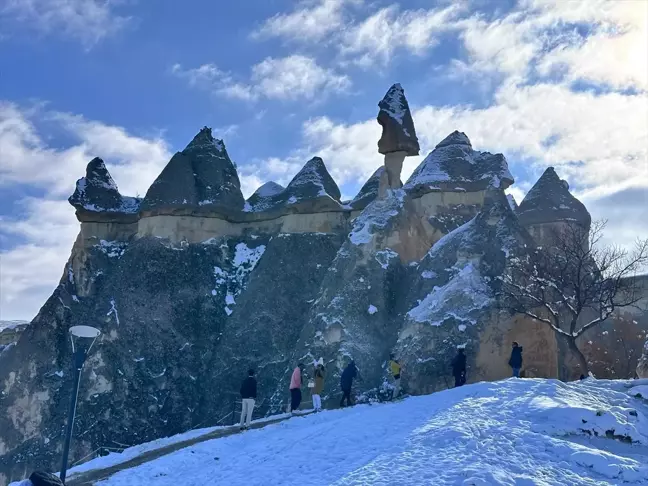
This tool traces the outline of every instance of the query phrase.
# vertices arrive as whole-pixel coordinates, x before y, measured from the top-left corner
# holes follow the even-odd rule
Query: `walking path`
[[[97,482],[106,479],[119,472],[148,462],[190,446],[213,439],[224,437],[240,433],[239,424],[235,426],[220,428],[206,434],[179,442],[143,453],[131,459],[112,466],[100,469],[96,469],[70,476],[66,482],[66,486],[92,486]],[[289,419],[292,416],[283,414],[275,418],[266,419],[251,423],[250,429],[257,429]],[[311,410],[307,410],[296,414],[299,416],[304,416],[314,412]]]

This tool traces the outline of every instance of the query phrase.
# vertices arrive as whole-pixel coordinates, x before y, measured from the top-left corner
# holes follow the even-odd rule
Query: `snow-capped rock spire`
[[[523,225],[529,225],[562,221],[571,221],[577,223],[588,229],[591,222],[591,216],[583,204],[570,193],[568,183],[560,179],[553,167],[548,167],[520,204],[516,212]]]
[[[107,169],[104,162],[101,158],[96,157],[89,162],[86,169],[86,175],[77,181],[75,191],[68,199],[69,203],[77,209],[77,214],[83,212],[100,213],[104,212],[109,213],[125,213],[132,214],[137,213],[139,206],[139,200],[135,198],[122,196],[119,192],[116,184]]]
[[[409,192],[423,193],[435,190],[452,191],[477,191],[486,189],[490,187],[505,189],[513,183],[513,177],[509,171],[507,162],[503,154],[494,154],[473,150],[470,140],[464,132],[454,131],[439,143],[417,168],[405,185],[405,189]]]
[[[234,211],[243,209],[244,199],[240,189],[240,183],[235,165],[230,159],[222,140],[214,139],[210,128],[204,126],[183,151],[175,154],[149,189],[142,204],[143,211],[169,209],[183,207],[202,207],[206,209],[223,209],[227,211]]]
[[[411,156],[418,155],[420,149],[413,122],[409,106],[403,90],[400,84],[393,84],[378,105],[380,109],[377,120],[383,129],[381,138],[378,143],[378,151],[382,154],[405,151],[407,156]]]
[[[388,189],[398,189],[402,187],[400,176],[404,159],[407,156],[418,155],[420,149],[408,103],[405,97],[404,91],[400,84],[393,84],[378,105],[380,109],[377,120],[382,127],[382,134],[378,144],[378,152],[385,155],[384,165],[386,169],[383,173],[379,182],[378,193],[379,197],[384,197]]]

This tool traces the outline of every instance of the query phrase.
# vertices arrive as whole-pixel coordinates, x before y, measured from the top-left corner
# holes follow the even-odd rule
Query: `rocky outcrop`
[[[406,379],[408,388],[415,393],[428,392],[444,386],[444,381],[448,375],[448,367],[458,347],[465,347],[473,368],[477,367],[474,358],[479,354],[480,338],[486,324],[500,318],[495,299],[498,289],[498,278],[506,269],[508,259],[520,252],[531,242],[531,238],[517,220],[501,190],[491,190],[480,213],[468,222],[451,232],[435,244],[417,266],[412,268],[411,283],[403,322],[396,347],[397,352],[408,371]]]
[[[294,177],[285,189],[277,191],[280,186],[276,185],[268,186],[264,185],[251,197],[244,210],[251,212],[258,211],[280,213],[293,213],[297,212],[308,213],[343,210],[340,200],[341,195],[340,190],[328,171],[322,159],[318,157],[312,157]]]
[[[186,208],[208,211],[222,212],[226,214],[243,210],[244,199],[240,189],[240,183],[235,166],[229,157],[222,140],[214,139],[210,128],[204,127],[194,138],[184,150],[175,154],[149,189],[141,205],[141,210],[144,215],[157,214],[173,214],[174,210]]]
[[[384,197],[388,189],[399,189],[403,186],[400,177],[405,156],[418,155],[420,149],[408,103],[405,97],[404,92],[400,84],[394,84],[379,103],[380,110],[377,119],[378,123],[382,126],[382,135],[378,143],[379,153],[385,155],[384,163],[385,169],[379,180],[378,197]]]
[[[30,323],[23,321],[0,321],[0,355],[5,350],[17,343],[21,335]]]
[[[380,109],[377,119],[378,123],[383,127],[382,135],[378,143],[378,153],[385,154],[396,152],[404,152],[408,156],[418,155],[420,149],[413,122],[409,105],[405,97],[404,91],[400,84],[394,84],[388,91],[378,105]]]
[[[506,196],[509,203],[509,205],[514,212],[516,212],[518,208],[519,207],[517,202],[512,194],[507,194],[507,196]]]
[[[588,229],[591,222],[591,216],[583,204],[570,193],[568,183],[560,179],[553,167],[549,167],[526,195],[516,212],[521,223],[526,226],[559,222],[574,222]]]
[[[501,154],[493,154],[486,152],[479,152],[474,150],[467,136],[462,132],[455,131],[438,144],[416,169],[403,187],[414,197],[419,197],[424,194],[432,191],[453,192],[468,192],[483,191],[490,187],[505,189],[513,183],[513,178],[509,171],[505,157]]]
[[[75,190],[68,200],[73,207],[75,207],[77,216],[80,221],[107,221],[132,222],[137,220],[137,215],[141,201],[137,198],[122,196],[119,192],[118,188],[107,169],[103,160],[97,157],[89,162],[86,169],[86,175],[77,181]]]
[[[244,211],[249,212],[267,211],[273,208],[273,197],[281,193],[286,188],[272,181],[270,181],[259,187],[248,199],[245,204]]]
[[[349,206],[354,210],[361,210],[375,200],[378,195],[379,186],[382,175],[385,171],[385,167],[381,165],[365,183],[355,197],[349,202]]]

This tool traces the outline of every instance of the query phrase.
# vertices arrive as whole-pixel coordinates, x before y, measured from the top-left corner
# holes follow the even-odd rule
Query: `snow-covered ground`
[[[648,385],[648,381],[586,381],[566,384],[553,380],[511,379],[495,383],[481,383],[388,404],[365,405],[292,419],[260,429],[200,443],[115,475],[100,484],[104,486],[194,486],[209,484],[247,485],[341,485],[360,484],[508,485],[595,485],[648,484],[648,400],[637,397],[639,389],[631,387]]]

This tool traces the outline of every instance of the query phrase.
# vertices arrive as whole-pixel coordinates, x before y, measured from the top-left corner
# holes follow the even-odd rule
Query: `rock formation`
[[[108,219],[115,219],[123,221],[135,221],[139,210],[140,200],[136,198],[122,196],[119,192],[118,188],[108,171],[102,159],[97,157],[89,162],[86,169],[86,176],[77,181],[75,191],[69,199],[70,204],[76,209],[78,219],[83,220],[95,220],[99,218],[104,221]]]
[[[385,155],[385,170],[381,177],[379,188],[379,197],[383,197],[388,189],[398,189],[403,186],[400,178],[404,157],[418,155],[420,149],[408,103],[405,97],[404,91],[400,84],[394,84],[379,103],[380,110],[376,120],[382,127],[382,135],[378,143],[379,153]]]
[[[79,459],[101,446],[138,443],[229,420],[245,370],[255,367],[259,381],[258,414],[285,410],[289,374],[297,362],[323,357],[329,369],[323,399],[333,406],[338,400],[339,375],[347,361],[354,358],[364,379],[355,388],[362,400],[381,395],[387,389],[385,359],[395,350],[407,367],[402,383],[414,394],[445,387],[450,356],[459,344],[468,346],[469,381],[507,377],[508,342],[525,337],[525,358],[536,376],[555,376],[559,357],[553,333],[518,316],[502,315],[496,302],[497,278],[520,247],[533,244],[527,231],[537,222],[526,199],[515,215],[503,192],[513,181],[503,155],[474,151],[466,135],[455,131],[435,147],[401,189],[398,167],[389,161],[372,175],[351,203],[341,204],[339,189],[320,157],[311,158],[285,188],[269,182],[244,202],[236,170],[223,145],[205,127],[184,150],[174,155],[141,202],[120,195],[102,160],[93,158],[70,200],[82,225],[61,281],[17,343],[0,353],[0,425],[0,484],[39,468],[54,470],[58,465],[64,419],[72,386],[68,330],[72,325],[92,323],[103,331],[82,375],[72,459]],[[380,105],[379,123],[384,127],[379,152],[400,157],[418,153],[418,143],[402,87],[394,85]],[[553,225],[565,213],[560,210],[547,217]],[[533,205],[542,208],[548,203],[538,200]],[[562,189],[544,194],[551,199]]]
[[[243,209],[244,201],[236,168],[230,159],[223,142],[213,138],[210,128],[204,127],[187,146],[182,152],[176,153],[149,189],[142,203],[141,212],[158,214],[171,213],[180,208],[200,209],[222,211],[226,213]]]
[[[514,212],[517,211],[518,207],[518,203],[517,202],[512,194],[507,194],[507,196],[506,196],[509,203],[509,205]]]
[[[548,167],[532,188],[528,192],[516,211],[518,217],[520,221],[540,244],[548,244],[552,236],[552,232],[563,224],[579,224],[586,232],[590,228],[591,216],[583,204],[570,193],[568,183],[558,177],[553,167]]]

